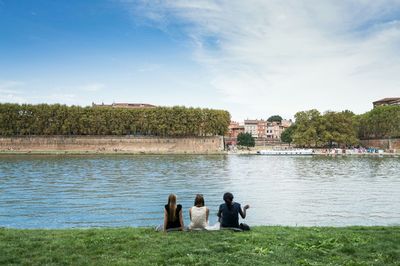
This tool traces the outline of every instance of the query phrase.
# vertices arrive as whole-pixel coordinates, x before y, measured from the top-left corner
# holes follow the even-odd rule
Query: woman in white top
[[[190,222],[189,229],[204,229],[208,226],[208,222],[209,210],[205,205],[204,207],[204,199],[203,195],[199,194],[197,194],[194,202],[194,206],[193,207],[189,209]]]

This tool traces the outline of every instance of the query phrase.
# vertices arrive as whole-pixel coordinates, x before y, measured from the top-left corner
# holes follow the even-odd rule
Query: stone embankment
[[[192,137],[172,138],[150,137],[122,136],[29,136],[25,137],[0,137],[0,152],[5,153],[97,153],[150,154],[208,154],[223,153],[224,146],[222,137],[218,136],[208,137]]]
[[[400,150],[400,138],[387,138],[383,139],[371,139],[361,140],[361,144],[365,147],[369,147],[374,148],[388,150]]]

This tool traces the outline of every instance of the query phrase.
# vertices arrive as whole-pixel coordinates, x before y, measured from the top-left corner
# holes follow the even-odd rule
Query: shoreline
[[[20,228],[16,227],[0,226],[0,230],[30,231],[74,231],[97,230],[119,230],[123,229],[140,230],[149,230],[157,232],[162,232],[160,231],[156,231],[154,228],[160,224],[149,226],[101,226],[79,227],[71,227],[49,228],[44,227],[42,228]],[[392,224],[382,225],[377,224],[369,225],[356,225],[358,224],[350,225],[335,226],[333,225],[282,225],[278,224],[260,225],[251,225],[251,229],[260,228],[276,228],[309,229],[337,229],[339,230],[349,228],[366,228],[364,229],[373,228],[396,228],[400,230],[400,223],[396,224]],[[186,228],[185,231],[181,231],[182,233],[203,232],[211,232],[232,231],[226,228],[225,229],[196,231],[196,230],[191,231]],[[241,222],[245,222],[243,219]]]
[[[58,135],[56,136],[22,136],[0,137],[0,155],[256,155],[258,150],[267,149],[292,149],[295,147],[282,144],[259,146],[241,149],[226,150],[224,139],[222,136],[188,137],[166,137],[144,136],[104,136],[84,135],[70,136]],[[387,149],[384,153],[382,148],[379,153],[368,153],[365,149],[359,150],[346,150],[347,153],[342,153],[341,149],[330,150],[325,148],[313,148],[315,156],[375,156],[396,157],[400,155],[400,149]],[[266,155],[269,156],[284,156],[282,155]]]
[[[395,153],[383,152],[385,153],[349,153],[341,154],[343,153],[338,154],[319,152],[321,151],[316,150],[316,152],[312,155],[259,155],[268,157],[275,156],[275,157],[280,156],[286,156],[291,157],[298,156],[302,157],[307,156],[326,156],[335,157],[348,156],[353,157],[351,156],[358,157],[364,157],[362,156],[368,157],[372,156],[373,157],[383,157],[381,156],[388,157],[399,157],[400,153],[399,152]],[[258,155],[256,151],[261,150],[263,149],[259,149],[255,150],[245,151],[227,152],[227,154],[232,155],[236,155],[234,154],[241,155]]]
[[[294,157],[315,156],[338,157],[400,157],[400,153],[364,153],[342,154],[332,154],[317,152],[312,155],[261,155],[257,154],[257,150],[230,152],[232,151],[201,152],[177,152],[179,151],[171,152],[172,151],[164,152],[147,152],[143,151],[139,152],[123,151],[92,151],[50,150],[19,151],[0,150],[0,156],[5,155],[19,155],[23,156],[30,155],[53,155],[57,156],[66,155],[86,155],[90,156],[95,155],[103,155],[107,156],[114,155],[130,155],[134,156],[143,155],[257,155],[265,157]]]

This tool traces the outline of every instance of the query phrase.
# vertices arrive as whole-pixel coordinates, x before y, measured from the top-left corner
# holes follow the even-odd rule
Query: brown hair
[[[204,198],[202,194],[197,194],[194,201],[194,206],[198,206],[203,207],[205,205],[204,200]]]
[[[172,194],[170,194],[168,198],[168,211],[169,209],[168,216],[168,220],[171,221],[175,221],[176,219],[176,207],[177,209],[176,202],[176,195]]]

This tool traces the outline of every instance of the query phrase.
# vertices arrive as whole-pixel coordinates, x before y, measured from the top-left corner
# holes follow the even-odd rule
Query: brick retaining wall
[[[0,137],[0,151],[19,152],[39,151],[42,152],[65,151],[78,152],[82,151],[97,152],[110,152],[145,153],[217,153],[223,151],[223,138],[218,136],[212,137],[171,138],[147,137],[121,136],[32,136],[27,137]]]

